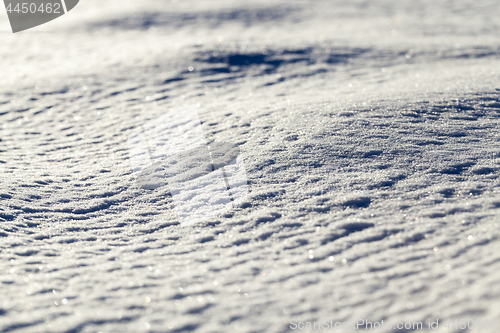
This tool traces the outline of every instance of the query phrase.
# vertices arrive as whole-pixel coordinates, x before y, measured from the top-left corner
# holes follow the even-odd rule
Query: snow
[[[415,322],[440,319],[441,326],[448,319],[500,319],[498,217],[500,210],[499,173],[500,167],[499,8],[495,1],[322,1],[252,1],[206,0],[152,1],[85,0],[65,16],[37,28],[12,35],[6,14],[0,17],[2,45],[0,52],[0,269],[1,273],[0,332],[289,332],[291,320],[306,322],[359,320]],[[179,160],[187,150],[193,170],[182,164],[164,169],[176,175],[178,182],[156,182],[140,140],[136,156],[131,139],[141,127],[145,136],[157,140],[152,160],[164,164],[161,141],[175,140]],[[185,108],[197,110],[191,130],[196,140],[185,140],[164,134],[183,118]],[[221,147],[221,160],[205,160],[205,146]],[[199,210],[203,202],[212,202],[217,209]],[[182,207],[202,215],[182,215]],[[206,175],[207,165],[217,170]]]

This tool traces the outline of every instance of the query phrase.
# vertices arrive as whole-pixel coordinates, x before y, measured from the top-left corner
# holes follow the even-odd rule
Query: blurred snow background
[[[1,270],[0,331],[5,332],[288,332],[290,321],[345,320],[425,321],[431,319],[500,319],[498,234],[500,153],[498,125],[500,112],[498,5],[495,1],[217,1],[85,1],[59,20],[25,32],[12,35],[5,12],[0,10],[0,222]],[[179,225],[168,189],[144,190],[135,184],[129,161],[127,137],[136,128],[168,111],[196,104],[207,142],[222,141],[238,145],[244,153],[250,192],[246,200],[232,210],[205,223],[189,226]]]

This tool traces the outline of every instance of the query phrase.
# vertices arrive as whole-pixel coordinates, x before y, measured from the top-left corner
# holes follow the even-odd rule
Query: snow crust
[[[356,320],[425,322],[429,319],[500,319],[499,184],[500,156],[499,7],[496,1],[288,1],[206,0],[152,1],[85,0],[62,18],[26,32],[11,35],[6,14],[0,10],[0,242],[0,332],[290,332],[290,321]],[[186,194],[184,182],[178,194],[168,186],[146,186],[138,181],[129,139],[137,130],[173,111],[194,105],[202,131],[201,146],[228,143],[238,148],[237,159],[225,160],[226,173],[235,175],[232,207],[194,221],[179,217],[175,197]],[[217,180],[212,187],[193,187],[209,200],[217,201]],[[191,169],[184,181],[203,169]]]

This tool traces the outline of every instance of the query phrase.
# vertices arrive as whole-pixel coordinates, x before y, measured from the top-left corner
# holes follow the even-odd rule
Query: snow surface
[[[290,332],[290,321],[355,320],[416,321],[456,319],[500,319],[500,257],[498,216],[500,212],[500,86],[498,82],[500,46],[500,7],[496,1],[320,1],[181,0],[177,1],[84,0],[70,13],[44,26],[12,35],[5,13],[1,11],[0,86],[0,225],[1,267],[0,332]],[[195,104],[207,143],[228,142],[240,148],[248,182],[248,195],[230,210],[197,224],[180,223],[168,187],[150,189],[139,187],[130,163],[128,139],[135,129],[167,113]]]

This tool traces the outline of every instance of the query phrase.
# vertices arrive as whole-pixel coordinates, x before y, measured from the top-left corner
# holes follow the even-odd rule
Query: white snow
[[[500,320],[500,254],[498,245],[500,204],[500,87],[498,83],[500,42],[500,8],[496,1],[351,1],[147,0],[141,1],[83,0],[70,13],[46,25],[12,35],[5,12],[0,10],[0,244],[0,332],[289,332],[291,320],[303,322],[356,320],[416,322],[439,319],[441,332],[447,319]],[[153,158],[225,142],[239,147],[237,160],[219,160],[224,169],[189,187],[181,181],[178,193],[169,186],[143,185],[137,176]],[[194,105],[198,118],[191,129],[198,140],[179,140],[163,131],[182,117],[177,111]],[[154,141],[155,155],[145,154],[138,138],[136,154],[130,148],[137,128]],[[180,180],[192,180],[206,171],[203,159],[191,161],[196,167],[178,175]],[[179,212],[182,206],[201,214],[193,220]],[[165,140],[178,140],[173,152],[162,146]],[[199,210],[208,201],[218,209]]]

